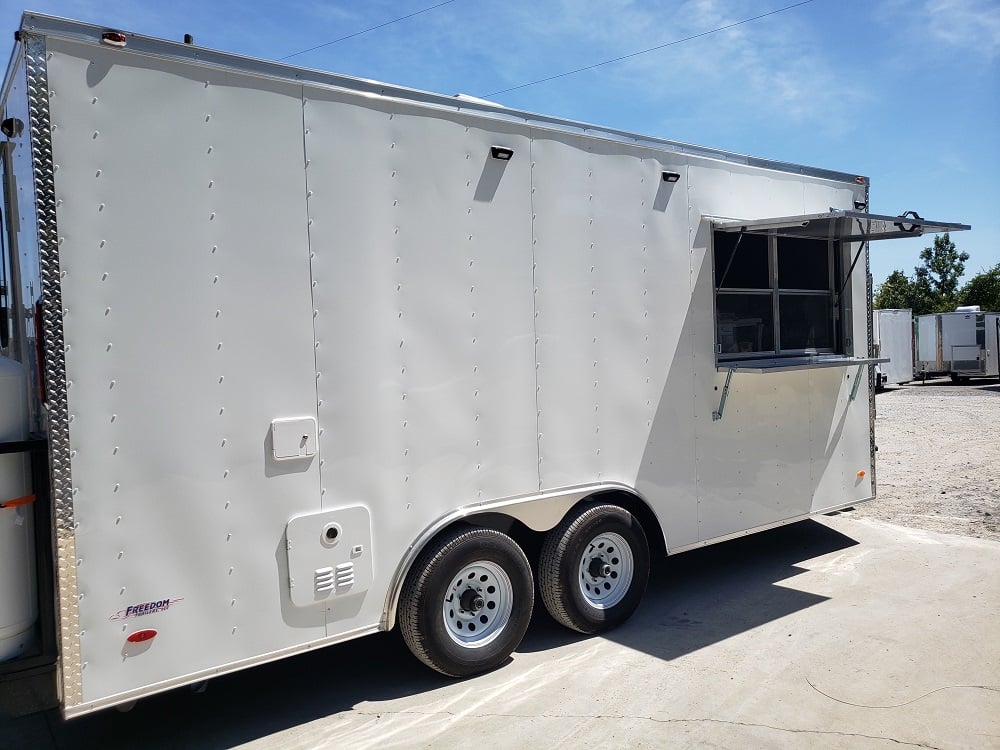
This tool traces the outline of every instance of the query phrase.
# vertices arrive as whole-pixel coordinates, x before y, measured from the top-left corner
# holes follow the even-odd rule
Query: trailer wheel
[[[399,621],[404,640],[415,656],[435,670],[449,676],[466,677],[494,669],[506,661],[522,639],[530,621],[534,596],[531,567],[523,551],[509,536],[490,528],[460,529],[426,550],[414,564],[401,595]]]
[[[629,618],[639,604],[647,584],[650,562],[649,548],[643,528],[630,512],[616,505],[602,504],[586,507],[577,515],[567,517],[549,533],[542,547],[539,565],[539,586],[542,599],[548,611],[558,622],[581,633],[594,634],[614,628]]]

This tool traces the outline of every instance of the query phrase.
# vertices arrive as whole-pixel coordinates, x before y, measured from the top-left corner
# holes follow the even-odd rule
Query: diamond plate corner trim
[[[54,540],[56,545],[58,602],[57,635],[60,647],[61,696],[64,709],[83,702],[82,672],[79,633],[78,584],[77,580],[66,373],[64,354],[63,306],[60,282],[60,266],[50,116],[46,42],[43,36],[24,34],[24,41],[39,252],[44,301],[42,315],[44,338],[44,364],[47,400],[51,485],[54,519]]]
[[[875,428],[876,412],[875,387],[875,365],[870,365],[868,369],[869,391],[869,419],[870,457],[872,496],[877,496],[877,475],[876,454],[877,450]],[[873,280],[870,268],[870,244],[866,252],[866,262],[867,322],[868,357],[874,357],[873,290]],[[870,186],[865,187],[865,206],[869,206],[870,192]]]

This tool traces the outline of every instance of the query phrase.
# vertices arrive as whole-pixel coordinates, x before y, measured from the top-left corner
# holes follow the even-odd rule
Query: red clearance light
[[[111,31],[105,31],[101,38],[103,43],[113,46],[120,47],[125,47],[127,43],[127,39],[125,34],[121,32]]]
[[[145,629],[134,632],[125,639],[130,643],[142,643],[151,640],[157,635],[157,631],[154,629]]]

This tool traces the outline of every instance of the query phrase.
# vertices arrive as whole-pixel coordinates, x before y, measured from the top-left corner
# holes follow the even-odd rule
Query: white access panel
[[[318,460],[274,462],[267,437],[273,419],[315,414],[315,387],[303,161],[300,87],[163,60],[152,65],[144,57],[52,39],[48,66],[63,295],[78,602],[79,620],[64,620],[63,652],[67,708],[235,662],[250,660],[325,635],[324,614],[297,612],[288,599],[283,534],[289,516],[320,507]],[[138,647],[125,639],[138,629],[155,629],[158,634]]]
[[[524,128],[405,104],[326,91],[310,93],[305,108],[310,230],[313,259],[317,367],[324,509],[359,504],[368,506],[382,555],[376,559],[373,590],[360,615],[375,624],[381,615],[388,582],[409,546],[430,524],[455,508],[488,500],[538,492],[535,400],[529,145]],[[513,149],[513,157],[505,162],[491,158],[490,147],[496,145]]]
[[[373,579],[374,559],[370,515],[366,506],[352,506],[329,511],[299,515],[290,520],[286,529],[286,542],[291,600],[298,607],[321,607],[330,612],[333,619],[343,619],[348,614],[355,614],[363,604],[362,596],[370,589]]]
[[[273,459],[281,461],[296,460],[310,458],[316,454],[318,430],[315,417],[285,418],[272,421],[271,426],[271,444]]]

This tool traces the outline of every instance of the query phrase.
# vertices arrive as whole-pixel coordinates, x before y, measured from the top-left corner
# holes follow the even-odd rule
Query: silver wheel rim
[[[507,573],[497,564],[487,561],[477,561],[464,567],[453,577],[444,599],[442,613],[447,632],[453,641],[464,647],[475,648],[485,646],[494,640],[509,622],[513,608],[513,588]]]
[[[592,539],[581,557],[578,580],[582,596],[589,605],[597,609],[607,609],[615,606],[625,597],[632,583],[634,571],[632,550],[624,538],[617,533],[605,532]]]

